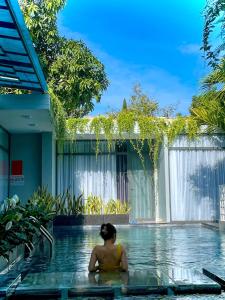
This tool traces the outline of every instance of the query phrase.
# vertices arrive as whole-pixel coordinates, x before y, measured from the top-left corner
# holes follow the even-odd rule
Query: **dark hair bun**
[[[104,222],[101,226],[100,233],[101,237],[105,240],[108,240],[113,238],[116,233],[116,228],[110,223],[104,224]]]

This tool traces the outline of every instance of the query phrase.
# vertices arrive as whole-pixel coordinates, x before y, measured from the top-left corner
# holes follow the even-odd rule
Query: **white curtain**
[[[58,155],[57,170],[57,179],[58,193],[62,194],[65,190],[69,189],[71,193],[75,194],[77,196],[83,193],[85,198],[86,199],[91,193],[96,196],[100,196],[102,200],[106,202],[110,199],[117,199],[116,182],[116,155],[110,154],[100,154],[96,159],[96,155],[70,155]]]
[[[185,221],[216,220],[219,216],[219,185],[224,184],[225,182],[225,151],[211,150],[170,150],[170,183],[171,205],[171,215],[173,221]]]

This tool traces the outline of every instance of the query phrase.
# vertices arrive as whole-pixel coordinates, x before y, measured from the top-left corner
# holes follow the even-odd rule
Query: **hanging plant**
[[[166,133],[168,139],[168,143],[171,144],[173,144],[172,143],[178,135],[185,133],[186,123],[186,118],[181,116],[178,116],[178,117],[168,123]]]
[[[115,119],[113,115],[109,115],[108,117],[99,117],[100,122],[101,124],[101,128],[104,133],[104,135],[107,141],[108,151],[111,152],[112,148],[112,146],[113,136],[115,132]]]
[[[134,112],[130,111],[122,110],[124,111],[119,112],[116,119],[118,128],[117,126],[119,137],[123,140],[127,138],[127,135],[129,139],[134,132],[135,127],[136,117]]]
[[[192,117],[188,117],[186,120],[186,132],[190,140],[191,139],[196,139],[198,136],[199,132],[200,128],[199,130],[199,125],[197,121],[198,120],[196,120]]]
[[[96,157],[97,157],[100,151],[99,148],[99,144],[100,136],[101,132],[103,135],[104,133],[102,130],[102,125],[101,118],[103,118],[99,116],[94,118],[91,121],[90,125],[90,129],[91,133],[95,134],[96,140]]]
[[[67,121],[66,126],[67,124],[67,130],[69,134],[69,136],[75,139],[76,139],[77,134],[84,134],[88,129],[88,127],[89,119],[85,118],[68,118]]]
[[[100,138],[102,134],[107,142],[108,151],[111,152],[114,138],[117,142],[122,143],[128,140],[140,158],[143,166],[144,166],[144,151],[147,143],[147,145],[149,156],[155,166],[158,160],[160,148],[166,135],[169,145],[173,142],[178,135],[183,134],[187,134],[190,139],[196,138],[200,131],[200,125],[193,116],[185,117],[179,116],[172,120],[152,116],[138,115],[135,112],[127,110],[123,110],[116,115],[102,116],[98,116],[91,119],[86,118],[80,119],[71,118],[67,120],[67,135],[69,139],[74,140],[76,139],[78,134],[81,134],[86,132],[90,132],[95,135],[96,141],[96,149],[95,147],[96,157],[100,152]]]
[[[143,145],[146,140],[148,145],[149,155],[150,159],[153,160],[153,163],[156,163],[158,156],[159,150],[164,138],[166,126],[164,119],[152,117],[143,116],[139,116],[138,121],[139,128],[140,134],[139,132],[140,136]]]

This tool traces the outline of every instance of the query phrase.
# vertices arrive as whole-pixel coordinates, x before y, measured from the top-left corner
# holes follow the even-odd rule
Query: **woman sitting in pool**
[[[101,227],[100,234],[104,241],[104,246],[95,246],[92,252],[88,268],[89,272],[97,272],[95,271],[104,272],[108,272],[121,271],[128,272],[128,264],[125,249],[119,244],[115,246],[116,236],[116,228],[112,224],[108,223],[106,224],[102,224]],[[96,262],[99,264],[96,266]]]

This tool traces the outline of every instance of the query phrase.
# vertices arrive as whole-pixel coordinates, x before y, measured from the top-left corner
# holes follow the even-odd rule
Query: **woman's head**
[[[106,223],[108,224],[103,224],[101,225],[100,234],[104,241],[108,240],[113,239],[115,240],[116,238],[116,228],[110,223]]]

